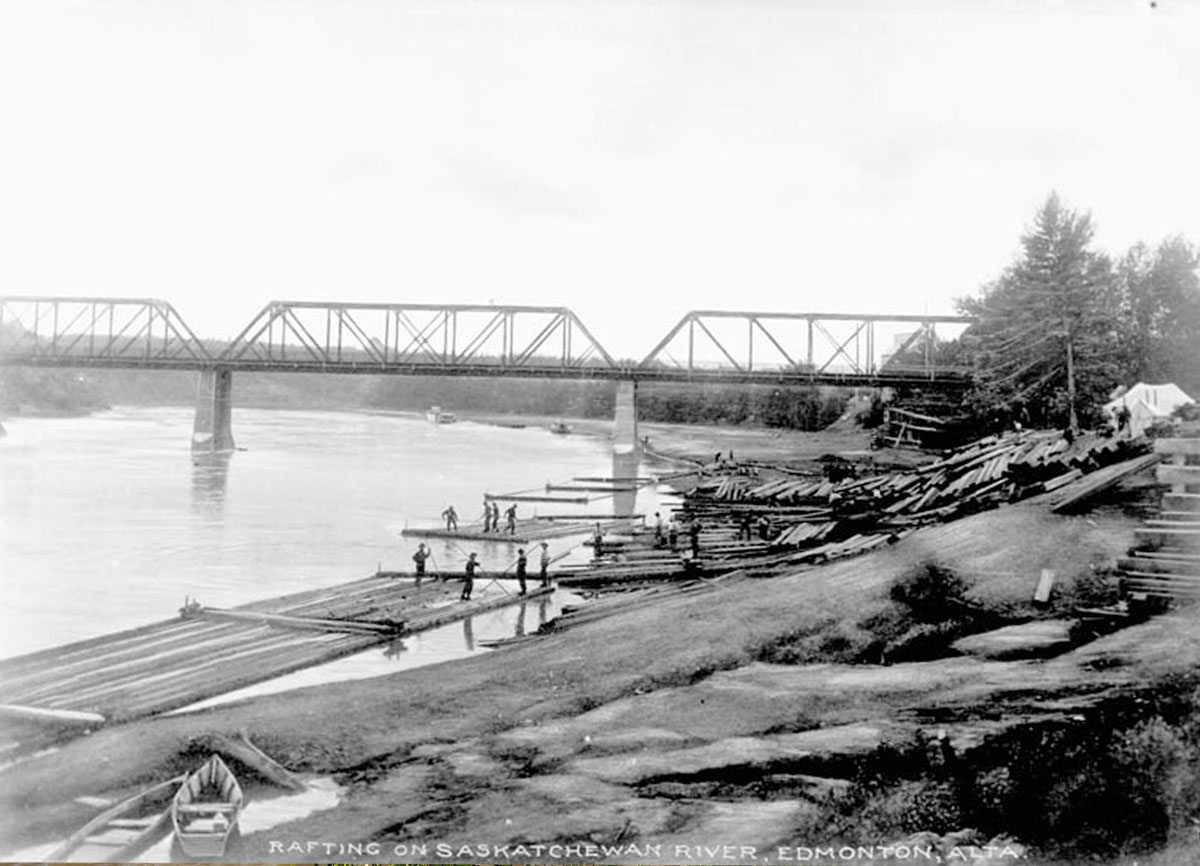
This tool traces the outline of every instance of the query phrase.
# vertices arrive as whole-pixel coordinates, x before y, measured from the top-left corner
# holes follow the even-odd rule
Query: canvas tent
[[[1177,407],[1194,402],[1189,396],[1173,383],[1157,384],[1138,383],[1116,397],[1104,406],[1105,411],[1111,416],[1115,418],[1121,406],[1127,407],[1130,414],[1130,430],[1133,435],[1140,435],[1156,422],[1167,419]]]

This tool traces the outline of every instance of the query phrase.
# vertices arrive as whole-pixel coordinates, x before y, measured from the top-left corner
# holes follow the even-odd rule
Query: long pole
[[[1064,307],[1063,314],[1064,338],[1066,342],[1067,382],[1067,392],[1069,408],[1069,429],[1072,436],[1077,436],[1079,432],[1078,420],[1076,406],[1076,389],[1073,346],[1073,341],[1067,314]]]

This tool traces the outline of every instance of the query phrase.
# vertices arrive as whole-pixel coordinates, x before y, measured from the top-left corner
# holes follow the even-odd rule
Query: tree
[[[1200,257],[1196,247],[1180,236],[1164,239],[1153,252],[1143,242],[1136,245],[1119,261],[1116,272],[1125,330],[1121,360],[1124,374],[1128,382],[1143,381],[1155,382],[1176,381],[1192,394],[1200,385],[1200,278],[1197,273]]]
[[[984,287],[979,297],[959,300],[959,309],[979,320],[964,336],[976,366],[977,384],[971,402],[999,415],[1028,413],[1033,421],[1060,425],[1078,433],[1080,417],[1094,414],[1119,378],[1119,365],[1113,353],[1119,343],[1119,300],[1110,259],[1090,248],[1094,232],[1090,216],[1066,209],[1053,192],[1036,214],[1033,226],[1021,239],[1022,254],[996,281]]]

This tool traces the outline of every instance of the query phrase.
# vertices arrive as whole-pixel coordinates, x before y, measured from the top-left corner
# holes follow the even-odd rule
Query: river
[[[7,436],[0,439],[0,568],[4,598],[0,658],[173,617],[187,597],[219,607],[362,578],[381,568],[409,570],[413,542],[398,536],[402,527],[433,525],[446,505],[454,504],[464,525],[480,518],[483,492],[511,493],[583,476],[611,476],[613,469],[611,443],[594,437],[554,435],[542,427],[511,428],[463,422],[435,426],[422,418],[389,414],[235,409],[234,432],[240,451],[226,457],[195,460],[190,450],[192,410],[178,407],[118,408],[81,419],[6,419]],[[477,550],[485,569],[504,569],[516,555],[513,544],[433,542],[434,567],[459,570],[468,550]],[[507,609],[494,619],[501,633],[536,629],[539,621],[557,610],[534,609],[519,621],[517,609]],[[482,634],[458,625],[449,641],[470,652]],[[521,504],[519,516],[568,510],[563,505]],[[612,499],[596,498],[582,511],[612,512]],[[563,550],[575,541],[552,540],[551,552]]]

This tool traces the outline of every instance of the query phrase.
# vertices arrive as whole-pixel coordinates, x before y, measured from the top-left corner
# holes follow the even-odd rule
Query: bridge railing
[[[212,363],[212,355],[168,302],[153,299],[40,297],[31,296],[5,296],[0,299],[0,356],[9,362],[43,364],[95,366],[206,366]]]

